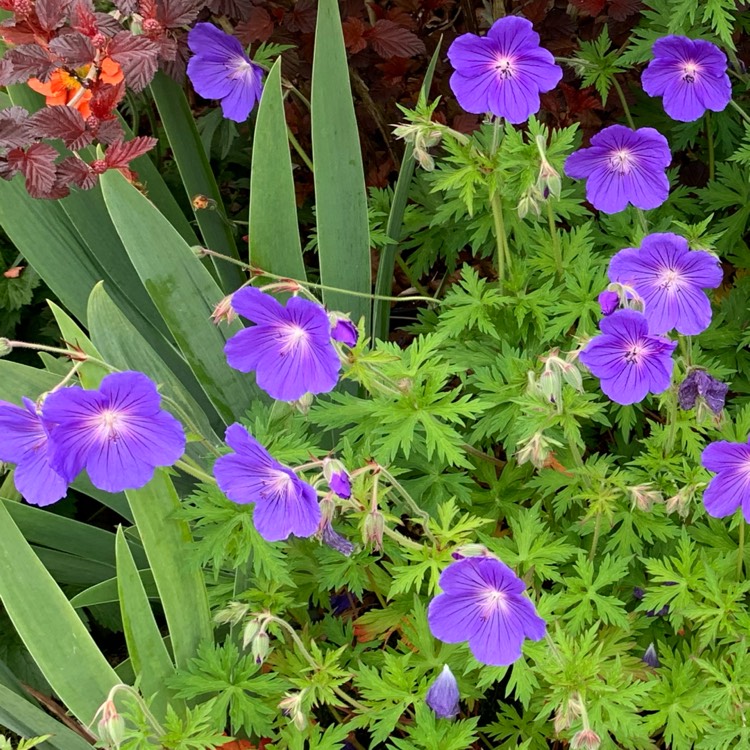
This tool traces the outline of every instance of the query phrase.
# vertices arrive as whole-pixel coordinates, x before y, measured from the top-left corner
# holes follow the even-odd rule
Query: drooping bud
[[[627,488],[632,500],[633,506],[645,512],[649,512],[652,508],[654,503],[663,502],[662,494],[656,490],[652,489],[652,485],[648,484],[632,486]]]
[[[348,557],[354,552],[354,546],[352,542],[334,530],[330,522],[326,522],[323,526],[320,532],[322,541],[333,549]]]
[[[97,730],[100,741],[106,746],[110,748],[118,749],[124,740],[125,730],[125,722],[124,717],[120,716],[112,699],[108,698],[100,708],[101,716],[97,726]]]
[[[458,560],[468,557],[489,557],[493,555],[486,546],[474,543],[462,545],[455,549],[451,554],[453,559]]]
[[[227,295],[215,306],[211,318],[212,322],[217,325],[223,322],[230,324],[238,317],[232,306],[232,295]]]
[[[433,682],[428,690],[425,700],[427,704],[435,713],[439,718],[452,719],[459,713],[459,700],[460,696],[457,682],[448,665],[445,665],[441,673]]]
[[[688,516],[689,512],[689,507],[697,488],[689,485],[680,489],[676,494],[666,500],[666,509],[667,513],[677,512],[680,517],[684,518]]]
[[[310,408],[312,405],[314,398],[313,394],[307,393],[295,401],[291,402],[294,408],[296,408],[302,415],[306,416],[309,412]]]
[[[347,317],[339,313],[332,313],[328,316],[331,321],[331,338],[352,348],[356,345],[359,337],[359,333],[355,324]]]
[[[257,665],[258,664],[262,664],[267,657],[270,650],[270,639],[268,635],[265,631],[261,631],[252,639],[251,648],[251,654]]]
[[[6,338],[0,338],[0,357],[4,357],[11,353],[13,348],[10,344],[10,340]]]
[[[658,657],[654,643],[650,643],[643,656],[642,657],[642,661],[648,665],[653,668],[658,668],[661,666]]]
[[[545,437],[542,432],[537,432],[524,442],[525,443],[516,453],[516,460],[519,465],[530,462],[538,469],[544,468],[552,452],[550,447],[562,445],[558,441]]]
[[[385,525],[385,520],[382,514],[379,510],[375,509],[370,511],[365,518],[363,529],[363,539],[366,544],[371,543],[377,551],[382,550],[382,544]]]
[[[681,409],[686,410],[694,408],[699,397],[704,400],[714,414],[719,415],[724,407],[726,395],[728,391],[728,385],[712,377],[707,371],[697,368],[691,370],[680,386],[678,392],[678,401]]]
[[[336,459],[326,458],[323,463],[323,474],[330,488],[335,494],[344,499],[349,499],[351,496],[351,484],[350,477],[346,469],[342,463]]]
[[[601,744],[601,740],[598,734],[589,728],[585,728],[574,735],[570,743],[571,750],[598,750]]]
[[[246,649],[260,633],[264,631],[264,622],[261,618],[255,617],[247,622],[243,630],[243,649]]]
[[[213,620],[218,624],[222,624],[237,625],[247,614],[249,610],[249,605],[240,602],[232,601],[227,606],[216,613]]]
[[[299,731],[303,731],[307,725],[307,720],[303,708],[303,701],[306,690],[296,693],[286,693],[283,699],[279,702],[278,707],[285,715],[290,718]]]
[[[617,310],[620,300],[619,295],[616,291],[605,290],[599,294],[598,299],[602,314],[605,316],[609,316]]]

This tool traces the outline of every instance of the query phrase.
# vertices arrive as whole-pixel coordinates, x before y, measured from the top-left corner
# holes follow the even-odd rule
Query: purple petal
[[[717,77],[709,75],[703,76],[696,80],[695,84],[697,96],[705,108],[716,112],[720,112],[724,110],[729,103],[732,97],[732,89],[731,82],[728,75],[724,74]]]
[[[334,472],[328,482],[328,484],[332,492],[344,499],[349,499],[351,496],[351,483],[348,475],[344,472]]]
[[[187,74],[196,92],[205,99],[221,99],[226,96],[232,91],[233,83],[228,76],[227,66],[225,60],[214,60],[203,57],[194,56],[188,61]]]
[[[628,405],[642,401],[648,393],[650,383],[646,367],[625,363],[614,376],[600,379],[600,386],[603,392],[613,401],[622,405]]]
[[[539,89],[533,79],[519,70],[513,77],[506,79],[500,79],[496,77],[494,83],[490,86],[488,94],[489,111],[496,116],[507,119],[510,123],[518,124],[526,121],[530,115],[536,113],[540,107]]]
[[[101,382],[99,391],[108,401],[107,408],[120,412],[125,412],[129,415],[149,417],[157,414],[160,409],[161,398],[154,382],[143,373],[131,371],[108,374]]]
[[[634,206],[643,210],[649,210],[659,207],[667,200],[669,193],[669,180],[664,172],[650,169],[646,165],[636,167],[628,174],[622,176],[622,189],[628,200]]]
[[[252,287],[245,287],[232,294],[231,303],[234,310],[243,317],[258,325],[266,325],[273,324],[286,319],[284,306],[272,296]]]
[[[232,80],[230,92],[222,97],[213,97],[221,99],[221,106],[225,118],[237,122],[244,122],[261,96],[260,76],[253,65]]]
[[[26,409],[8,402],[0,401],[0,433],[3,437],[0,441],[0,460],[12,463],[18,463],[23,460],[25,456],[35,452],[39,445],[46,443],[47,437],[41,420]]]
[[[44,448],[27,454],[14,471],[14,483],[18,491],[28,503],[42,507],[55,503],[67,495],[68,485],[65,478],[52,469],[49,463],[47,452]]]
[[[750,467],[750,446],[746,443],[736,443],[725,441],[718,441],[710,444],[704,450],[701,457],[701,463],[707,469],[714,472],[733,471],[741,472]]]
[[[618,336],[627,340],[634,341],[640,338],[648,335],[649,330],[647,321],[644,315],[638,311],[625,309],[617,312],[600,322],[600,328],[603,334]]]
[[[699,96],[699,91],[696,82],[687,82],[680,76],[667,87],[663,95],[663,105],[666,112],[671,118],[678,121],[687,122],[697,120],[705,113],[706,109]]]
[[[482,114],[490,111],[489,99],[490,89],[495,85],[496,77],[494,71],[490,70],[480,75],[468,77],[459,72],[453,73],[450,79],[450,86],[461,108],[467,112],[475,114]]]
[[[456,680],[448,666],[446,664],[441,673],[433,682],[427,692],[425,699],[426,703],[435,713],[440,718],[452,719],[459,713],[459,700],[460,696]]]
[[[450,594],[444,593],[435,597],[429,604],[427,616],[431,633],[436,638],[446,643],[459,643],[467,640],[482,627],[482,619],[480,610],[475,596],[457,596]]]
[[[596,209],[608,214],[618,213],[627,207],[629,197],[625,189],[625,182],[623,176],[611,169],[600,168],[591,173],[586,184],[586,198]]]
[[[494,45],[489,41],[472,34],[463,34],[455,39],[449,47],[447,54],[451,64],[455,71],[468,78],[474,78],[492,71],[496,54]],[[451,83],[453,89],[455,94],[455,89]]]
[[[528,48],[533,48],[538,46],[540,42],[540,37],[533,29],[532,23],[526,18],[511,15],[503,17],[495,21],[487,34],[487,38],[492,41],[496,49],[506,55],[516,55]]]
[[[230,58],[238,55],[245,56],[244,48],[238,39],[226,33],[210,23],[197,23],[188,34],[188,45],[191,51],[196,54],[206,53],[217,56],[224,55]]]
[[[110,492],[118,492],[128,489],[137,489],[146,485],[154,475],[154,465],[135,456],[130,450],[129,441],[107,440],[102,443],[97,444],[91,451],[87,459],[86,468],[92,483],[97,488]]]
[[[596,148],[583,148],[571,154],[566,160],[564,166],[565,175],[575,179],[587,179],[594,171],[605,169],[608,162],[606,154],[602,149]]]
[[[300,537],[309,537],[316,533],[321,519],[321,513],[315,490],[308,484],[294,477],[293,489],[286,493],[279,493],[272,496],[259,498],[256,502],[253,519],[257,531],[267,541],[272,542],[286,539],[291,534]]]
[[[345,318],[341,318],[336,321],[331,330],[331,338],[351,348],[355,347],[357,343],[359,334],[357,328],[351,320]]]
[[[706,511],[710,516],[719,518],[731,515],[742,505],[744,506],[750,499],[750,483],[747,471],[742,472],[734,470],[723,472],[712,478],[704,492],[703,499]]]

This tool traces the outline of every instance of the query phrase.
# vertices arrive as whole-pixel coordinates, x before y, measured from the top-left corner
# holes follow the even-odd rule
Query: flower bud
[[[333,549],[348,557],[353,553],[354,549],[352,542],[334,530],[330,522],[323,524],[320,534],[323,542]]]
[[[125,730],[125,720],[120,716],[112,699],[108,698],[100,708],[101,718],[98,723],[97,728],[100,741],[108,747],[118,749],[124,740]]]
[[[441,673],[434,681],[427,692],[425,700],[427,704],[435,713],[439,718],[452,719],[459,713],[459,700],[460,696],[457,682],[448,665],[445,665]]]
[[[344,499],[349,499],[351,496],[351,483],[349,475],[342,463],[336,459],[326,458],[323,463],[323,474],[330,488],[335,494]]]
[[[257,665],[258,664],[262,664],[268,656],[270,649],[270,639],[268,635],[265,631],[261,631],[252,639],[251,648],[251,654]]]
[[[690,503],[695,493],[696,488],[692,486],[686,486],[681,489],[673,496],[666,500],[666,509],[667,513],[677,512],[680,517],[684,518],[688,516]]]
[[[377,551],[382,550],[382,544],[385,525],[385,520],[382,514],[379,510],[372,510],[367,515],[364,521],[363,534],[364,542],[372,544]]]
[[[285,697],[278,703],[278,708],[283,712],[285,716],[289,717],[299,731],[303,731],[307,725],[307,720],[304,713],[302,705],[305,691],[295,693],[285,693]]]
[[[530,462],[538,469],[544,468],[552,452],[550,448],[553,445],[561,445],[560,443],[550,438],[546,438],[542,432],[537,432],[532,437],[525,441],[525,445],[516,452],[516,459],[519,465]]]
[[[459,560],[468,557],[490,557],[492,555],[486,546],[474,543],[462,545],[455,549],[451,554],[454,560]]]
[[[642,661],[652,668],[658,668],[661,666],[658,657],[654,643],[650,643],[643,656],[642,657]]]
[[[227,295],[218,303],[217,303],[211,315],[212,322],[217,325],[222,322],[230,324],[238,317],[232,306],[232,295]]]
[[[314,398],[313,394],[309,393],[308,392],[295,401],[291,402],[294,407],[303,415],[306,416],[309,412],[310,408],[312,405]]]
[[[240,602],[233,601],[228,603],[228,605],[217,613],[214,617],[214,621],[218,624],[223,624],[236,625],[248,614],[249,606]]]
[[[243,649],[246,649],[264,629],[264,623],[259,617],[254,617],[247,622],[243,630]]]
[[[355,324],[347,317],[339,313],[332,313],[328,316],[331,322],[331,338],[336,341],[342,343],[351,348],[356,346],[359,336],[359,332]]]
[[[546,366],[539,379],[539,387],[541,392],[550,403],[556,404],[560,404],[562,399],[562,382],[559,372]]]
[[[696,368],[689,371],[687,376],[680,386],[678,392],[678,401],[681,409],[686,410],[694,408],[698,399],[702,399],[714,414],[719,415],[724,407],[726,395],[728,391],[728,385],[714,378],[704,370]]]
[[[659,491],[652,489],[652,485],[648,484],[643,484],[626,488],[630,494],[633,503],[632,508],[636,507],[645,512],[650,512],[654,503],[663,502],[663,497]]]
[[[602,314],[605,316],[609,316],[617,310],[620,300],[619,294],[615,291],[605,290],[599,294],[598,299]]]
[[[570,746],[571,750],[598,750],[601,744],[601,740],[597,733],[590,728],[586,728],[575,734],[571,741]]]
[[[6,338],[0,338],[0,357],[4,357],[11,353],[13,348],[10,344],[10,340]]]

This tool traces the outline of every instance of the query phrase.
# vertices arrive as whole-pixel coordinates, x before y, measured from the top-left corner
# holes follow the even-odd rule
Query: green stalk
[[[738,547],[737,572],[737,576],[739,580],[742,580],[743,565],[744,559],[745,523],[744,517],[740,514],[740,523]]]
[[[551,198],[547,200],[547,213],[550,232],[552,239],[552,245],[554,258],[558,276],[562,277],[564,272],[561,245],[556,226],[554,214],[551,203]]]
[[[636,129],[633,119],[631,114],[622,87],[614,75],[612,78],[613,85],[617,93],[624,111],[625,116],[630,127],[634,130]]]
[[[715,166],[714,143],[713,130],[710,110],[706,114],[706,134],[708,147],[709,169],[709,180],[712,181],[715,179]]]

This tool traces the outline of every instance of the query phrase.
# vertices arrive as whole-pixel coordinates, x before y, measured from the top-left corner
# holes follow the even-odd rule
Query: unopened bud
[[[214,617],[214,621],[218,624],[236,625],[248,614],[249,606],[240,602],[229,602],[227,606],[219,611]]]
[[[648,484],[643,484],[626,488],[631,496],[633,507],[645,512],[649,512],[652,508],[654,503],[663,502],[662,494],[656,490],[652,489],[652,485]]]
[[[555,404],[560,404],[562,399],[562,382],[559,373],[551,368],[545,368],[540,377],[538,382],[540,391],[549,402]]]
[[[302,414],[305,416],[309,413],[311,407],[314,399],[313,394],[307,393],[295,401],[291,402],[294,407]]]
[[[650,643],[643,656],[642,657],[642,661],[651,667],[655,669],[661,667],[658,657],[654,643]]]
[[[10,340],[6,338],[0,338],[0,357],[4,357],[11,353],[13,348],[10,343]]]
[[[598,750],[601,744],[601,740],[598,734],[588,727],[576,733],[572,739],[570,744],[571,750]]]
[[[264,623],[260,618],[254,617],[247,622],[243,631],[243,649],[246,649],[259,635],[264,629]]]
[[[286,693],[284,698],[279,702],[278,706],[285,716],[289,717],[299,731],[303,731],[307,725],[307,720],[304,713],[303,706],[303,700],[306,690],[298,693]]]
[[[666,500],[665,506],[667,513],[677,512],[680,517],[684,518],[688,516],[689,512],[689,507],[696,490],[695,486],[686,486],[681,489],[674,495]]]
[[[468,557],[489,557],[493,556],[485,545],[473,543],[459,546],[451,553],[452,558],[458,560]]]
[[[233,322],[238,316],[232,306],[232,295],[227,295],[215,306],[211,316],[212,322],[217,325],[222,322],[229,324]]]
[[[251,654],[257,665],[258,664],[262,664],[268,656],[270,649],[270,639],[268,635],[264,630],[255,636],[252,640],[251,647]]]
[[[100,741],[106,746],[115,749],[119,748],[124,739],[125,733],[125,720],[120,716],[112,699],[110,697],[100,708],[101,714],[101,718],[98,723],[97,728]]]
[[[372,510],[367,515],[364,522],[363,533],[364,542],[372,544],[377,551],[382,550],[382,544],[385,525],[385,520],[381,512],[377,510]]]
[[[457,682],[453,674],[448,665],[445,665],[442,671],[428,689],[425,700],[427,704],[435,713],[439,718],[448,719],[454,719],[459,712],[459,702],[460,696]]]
[[[550,438],[545,437],[542,432],[537,432],[532,437],[525,441],[525,445],[516,452],[516,459],[519,465],[530,462],[538,469],[544,468],[551,453],[551,445],[561,446],[560,443]]]
[[[357,327],[348,317],[338,313],[332,313],[328,316],[331,323],[331,338],[336,341],[344,344],[350,348],[356,346],[358,340],[359,334]]]
[[[342,463],[336,459],[326,458],[323,463],[323,474],[332,492],[344,499],[349,499],[351,496],[351,483],[349,475],[346,469]]]

